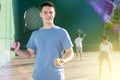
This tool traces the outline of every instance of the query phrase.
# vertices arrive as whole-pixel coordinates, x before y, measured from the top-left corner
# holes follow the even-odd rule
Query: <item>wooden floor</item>
[[[98,78],[98,52],[85,52],[84,55],[84,59],[79,61],[78,62],[74,56],[74,58],[71,62],[66,64],[65,67],[65,75],[66,79],[65,80],[120,80],[120,53],[118,52],[114,52],[112,55],[112,65],[113,73],[110,79],[109,79],[108,74],[107,66],[106,65],[108,64],[104,64],[103,69],[103,75],[102,79]],[[0,68],[0,80],[32,80],[31,76],[33,69],[33,65],[34,59],[25,59],[18,56],[17,56],[5,65]]]

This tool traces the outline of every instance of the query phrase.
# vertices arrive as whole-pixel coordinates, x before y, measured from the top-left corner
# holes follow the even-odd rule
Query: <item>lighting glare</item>
[[[100,4],[100,2],[93,0],[88,0],[89,4],[91,4],[95,11],[103,18],[104,22],[106,22],[106,23],[110,21],[112,13],[113,13],[113,8],[114,10],[115,6],[112,1],[108,0],[104,0],[103,4],[105,5]]]

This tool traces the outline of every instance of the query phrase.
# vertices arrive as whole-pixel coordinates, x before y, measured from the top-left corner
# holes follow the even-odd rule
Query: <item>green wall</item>
[[[0,67],[6,63],[12,58],[16,55],[10,51],[10,46],[11,42],[15,41],[14,40],[15,29],[14,26],[15,28],[14,23],[13,8],[12,4],[12,0],[0,0],[1,7],[0,12]]]
[[[86,33],[87,35],[83,43],[83,50],[86,51],[98,51],[98,46],[102,39],[104,23],[101,16],[99,15],[87,1],[88,0],[48,0],[51,1],[56,5],[56,11],[55,24],[64,28],[67,29],[70,35],[73,43],[77,33],[77,29],[79,29],[82,31],[81,34]],[[18,37],[22,34],[24,26],[24,21],[23,17],[24,15],[24,11],[31,7],[31,6],[35,6],[39,7],[39,6],[43,1],[47,1],[45,0],[0,0],[1,7],[0,10],[0,67],[9,61],[9,60],[15,56],[15,54],[10,51],[10,43],[18,39]],[[113,46],[117,48],[117,46],[115,46],[119,43],[116,40],[118,39],[117,34],[109,30],[105,32],[110,35],[110,41],[114,42]],[[30,31],[29,35],[28,33],[21,42],[22,44],[22,48],[24,49],[25,44],[26,46],[27,40],[28,40],[31,33]],[[101,2],[101,4],[103,4],[102,0],[100,0]]]
[[[56,11],[55,24],[68,30],[69,33],[73,42],[74,42],[77,32],[78,34],[77,29],[78,29],[82,30],[81,35],[86,32],[87,36],[83,42],[83,50],[86,51],[98,51],[98,46],[102,39],[104,24],[103,19],[102,21],[102,16],[99,15],[87,1],[88,0],[50,0],[48,1],[52,1],[56,6]],[[12,58],[16,55],[9,50],[10,48],[11,42],[16,41],[22,33],[23,32],[24,24],[24,20],[23,18],[25,10],[26,10],[32,6],[36,6],[39,7],[42,2],[47,0],[0,0],[0,67],[6,63]],[[118,45],[117,47],[118,41],[118,34],[114,32],[111,30],[106,30],[106,34],[108,34],[110,39],[110,40],[113,44],[114,49],[119,50]],[[21,42],[22,46],[22,47],[20,48],[25,49],[24,45],[25,46],[31,34],[31,32],[27,34]],[[103,0],[100,0],[98,1],[102,3],[100,4],[103,4]],[[95,0],[90,0],[93,1],[97,1]]]
[[[83,43],[84,49],[83,47],[84,51],[98,51],[98,46],[101,40],[101,38],[103,34],[103,28],[104,24],[102,19],[100,15],[98,15],[91,5],[85,0],[56,0],[58,1],[54,0],[48,0],[51,1],[56,5],[56,13],[55,24],[56,24],[67,29],[71,37],[73,42],[74,42],[75,36],[76,38],[77,29],[79,29],[83,31],[83,32],[87,34],[87,36]],[[19,18],[19,22],[20,26],[19,24],[20,29],[18,29],[22,32],[24,25],[24,21],[23,17],[24,13],[25,10],[32,6],[36,6],[39,7],[39,6],[43,1],[47,1],[45,0],[20,0],[18,1],[19,5],[19,12],[20,10]],[[23,45],[25,45],[24,41],[22,41],[23,43]]]

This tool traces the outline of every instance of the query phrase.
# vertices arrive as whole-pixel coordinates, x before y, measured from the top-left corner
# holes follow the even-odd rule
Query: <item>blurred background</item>
[[[112,42],[114,46],[117,51],[119,50],[119,46],[115,46],[119,43],[118,37],[118,33],[115,32],[104,27],[105,23],[103,19],[104,11],[104,0],[56,0],[58,1],[52,0],[48,0],[51,1],[55,4],[56,8],[56,11],[55,24],[66,29],[69,33],[73,43],[74,43],[74,39],[76,38],[76,34],[78,34],[79,33],[82,37],[84,33],[85,34],[87,35],[84,41],[83,42],[83,51],[85,52],[90,51],[88,52],[98,51],[99,45],[99,44],[102,40],[102,36],[105,34],[109,35],[110,41],[112,41]],[[10,45],[13,41],[17,40],[19,36],[23,33],[23,30],[25,26],[24,19],[24,12],[29,8],[33,6],[39,7],[43,1],[48,1],[46,0],[0,0],[0,66],[4,65],[6,63],[12,58],[16,55],[10,51]],[[22,47],[20,48],[25,49],[25,46],[32,32],[29,32],[28,34],[23,37],[25,38],[21,41]],[[117,7],[119,7],[119,0],[111,0],[109,1],[114,2]],[[50,35],[52,35],[51,33]]]

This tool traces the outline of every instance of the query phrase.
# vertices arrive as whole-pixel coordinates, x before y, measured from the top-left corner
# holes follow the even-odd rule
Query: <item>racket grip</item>
[[[10,50],[13,51],[16,49],[11,47]],[[17,42],[15,42],[17,46],[18,46]]]
[[[12,51],[16,50],[14,48],[10,48],[11,52]]]

